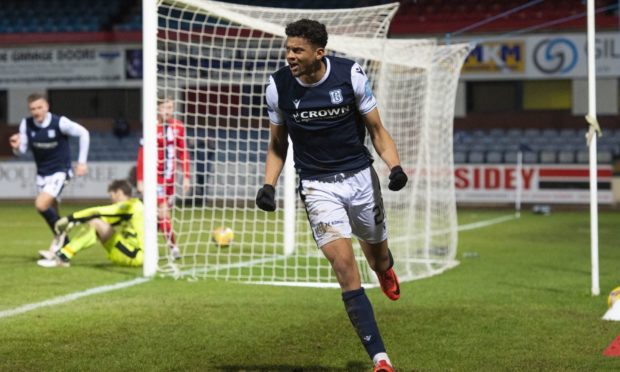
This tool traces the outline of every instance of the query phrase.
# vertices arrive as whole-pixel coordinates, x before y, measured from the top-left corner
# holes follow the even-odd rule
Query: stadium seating
[[[518,152],[522,151],[524,164],[586,164],[589,160],[589,153],[583,135],[574,129],[525,129],[493,129],[489,130],[454,131],[454,163],[459,164],[512,164],[516,162]],[[216,158],[220,162],[233,161],[263,161],[267,150],[268,132],[255,129],[246,130],[230,129],[221,129],[217,131],[207,131],[206,138],[214,139],[213,145]],[[91,131],[91,140],[89,161],[135,161],[141,133],[132,133],[128,136],[120,139],[111,134]],[[620,156],[620,129],[606,131],[604,136],[599,139],[597,160],[599,164],[610,164]],[[72,158],[77,158],[78,144],[77,139],[71,138]],[[187,143],[191,155],[200,151],[200,145]],[[188,138],[203,138],[205,133],[196,136],[191,126],[188,130]],[[15,160],[32,160],[31,154]]]
[[[9,1],[0,8],[0,33],[38,33],[71,32],[88,32],[109,31],[113,29],[134,30],[141,30],[141,18],[137,24],[135,16],[136,9],[140,14],[140,0],[127,1],[119,0],[95,0],[86,2],[77,0],[24,0],[22,1]]]
[[[526,1],[468,0],[445,0],[440,2],[426,1],[401,1],[401,6],[391,26],[391,33],[396,34],[445,34],[447,30],[453,32],[524,5]],[[483,24],[470,31],[476,32],[507,32],[543,24],[547,22],[577,15],[587,12],[585,2],[581,1],[559,0],[547,0],[515,12],[506,17],[502,17],[492,22]],[[616,29],[618,22],[617,10],[611,10],[597,14],[597,29]],[[583,29],[586,21],[584,16],[547,27],[546,30],[560,30]],[[598,1],[597,8],[611,4]]]
[[[454,134],[454,160],[456,164],[474,163],[511,164],[516,162],[518,152],[522,151],[524,164],[573,164],[577,163],[584,164],[589,162],[589,151],[583,136],[584,132],[574,129],[563,129],[559,130],[551,128],[541,129],[534,128],[526,129],[513,128],[505,130],[500,129],[480,130],[456,130]],[[611,164],[615,158],[620,157],[620,129],[614,130],[607,130],[597,143],[597,160],[599,164]]]
[[[88,2],[76,0],[24,0],[4,2],[0,12],[0,33],[83,32],[114,31],[139,31],[142,27],[141,0],[93,0]],[[452,32],[525,4],[525,2],[488,0],[445,0],[440,2],[404,0],[401,4],[390,29],[391,34],[444,34],[448,30]],[[546,22],[585,13],[586,9],[584,2],[566,0],[547,0],[474,29],[473,32],[497,32],[514,30],[542,24]],[[309,8],[320,9],[367,6],[389,3],[392,0],[343,0],[336,2],[327,0],[220,0],[248,5],[305,9]],[[597,29],[616,29],[618,21],[617,9],[597,14]],[[577,19],[555,25],[548,29],[559,30],[581,29],[585,23],[585,16]],[[188,23],[182,22],[176,26],[182,28],[187,27]],[[608,5],[601,3],[598,7]]]

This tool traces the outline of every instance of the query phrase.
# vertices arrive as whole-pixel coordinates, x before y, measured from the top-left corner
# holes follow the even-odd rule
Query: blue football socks
[[[371,359],[379,353],[385,353],[385,347],[375,320],[371,303],[365,293],[364,288],[345,292],[342,293],[342,298],[349,317],[362,343]]]
[[[43,217],[49,226],[53,234],[56,235],[54,228],[55,223],[59,220],[59,216],[57,212],[54,208],[49,208],[43,212],[39,212]]]

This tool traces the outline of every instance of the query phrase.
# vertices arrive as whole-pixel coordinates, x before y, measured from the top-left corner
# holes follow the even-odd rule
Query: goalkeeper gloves
[[[388,187],[390,190],[395,191],[401,190],[406,184],[408,180],[407,176],[400,165],[392,167],[389,177],[390,183],[389,181]]]
[[[69,226],[70,222],[68,217],[62,217],[55,222],[54,226],[54,230],[57,235],[59,235],[66,231]]]
[[[269,184],[265,184],[258,192],[256,198],[256,205],[261,209],[268,212],[272,212],[276,210],[275,197],[275,190],[274,186]]]

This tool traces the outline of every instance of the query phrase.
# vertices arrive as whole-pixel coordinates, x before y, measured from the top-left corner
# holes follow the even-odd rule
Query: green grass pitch
[[[620,212],[602,211],[599,218],[601,297],[590,296],[590,252],[589,213],[585,211],[552,213],[549,217],[524,213],[520,219],[459,233],[459,266],[435,277],[403,284],[401,300],[391,303],[377,288],[368,291],[388,352],[398,371],[620,371],[620,358],[602,356],[604,350],[620,333],[620,322],[601,321],[609,291],[620,284]],[[190,281],[159,278],[135,286],[0,318],[0,371],[370,371],[370,363],[349,322],[338,290],[251,285],[209,280]],[[107,261],[102,248],[84,251],[76,257],[71,268],[50,270],[36,267],[36,251],[47,247],[51,235],[31,204],[1,203],[0,208],[0,312],[105,285],[131,280],[141,275],[141,270],[115,267]],[[481,221],[510,213],[506,211],[460,210],[459,224]],[[82,206],[63,205],[64,213]]]

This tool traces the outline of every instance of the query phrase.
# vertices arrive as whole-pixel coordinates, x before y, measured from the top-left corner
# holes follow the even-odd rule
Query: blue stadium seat
[[[524,136],[523,131],[522,129],[517,128],[513,128],[506,131],[506,137],[515,139],[519,141],[520,141],[523,136]]]
[[[533,151],[526,151],[521,153],[523,157],[522,160],[524,164],[533,164],[538,163],[538,153]],[[504,163],[511,164],[515,164],[517,161],[517,157],[518,151],[511,150],[504,153]]]
[[[553,164],[557,162],[557,151],[549,149],[545,149],[540,152],[540,163],[545,164]]]
[[[529,128],[524,131],[523,136],[526,137],[532,138],[535,137],[540,137],[541,135],[541,130],[536,128]]]
[[[549,128],[541,131],[541,135],[542,137],[551,138],[559,136],[559,131],[555,129],[549,129]]]
[[[467,153],[464,151],[454,151],[453,155],[454,159],[454,163],[458,164],[462,164],[467,163]]]
[[[473,150],[468,153],[468,163],[475,164],[480,164],[485,162],[485,152],[483,151],[477,150]]]
[[[503,161],[503,152],[501,151],[495,150],[491,150],[486,153],[486,163],[497,164],[501,164]]]
[[[573,164],[575,161],[575,152],[576,151],[572,150],[563,149],[563,150],[558,151],[557,158],[558,163],[563,164]]]
[[[612,151],[606,150],[599,150],[597,153],[597,162],[600,164],[611,164],[613,160],[613,155]]]
[[[578,135],[577,130],[570,128],[565,128],[560,130],[559,136],[563,138],[568,138],[575,137]]]
[[[576,156],[576,162],[580,164],[585,164],[589,163],[589,151],[586,149],[582,150],[577,151]]]

